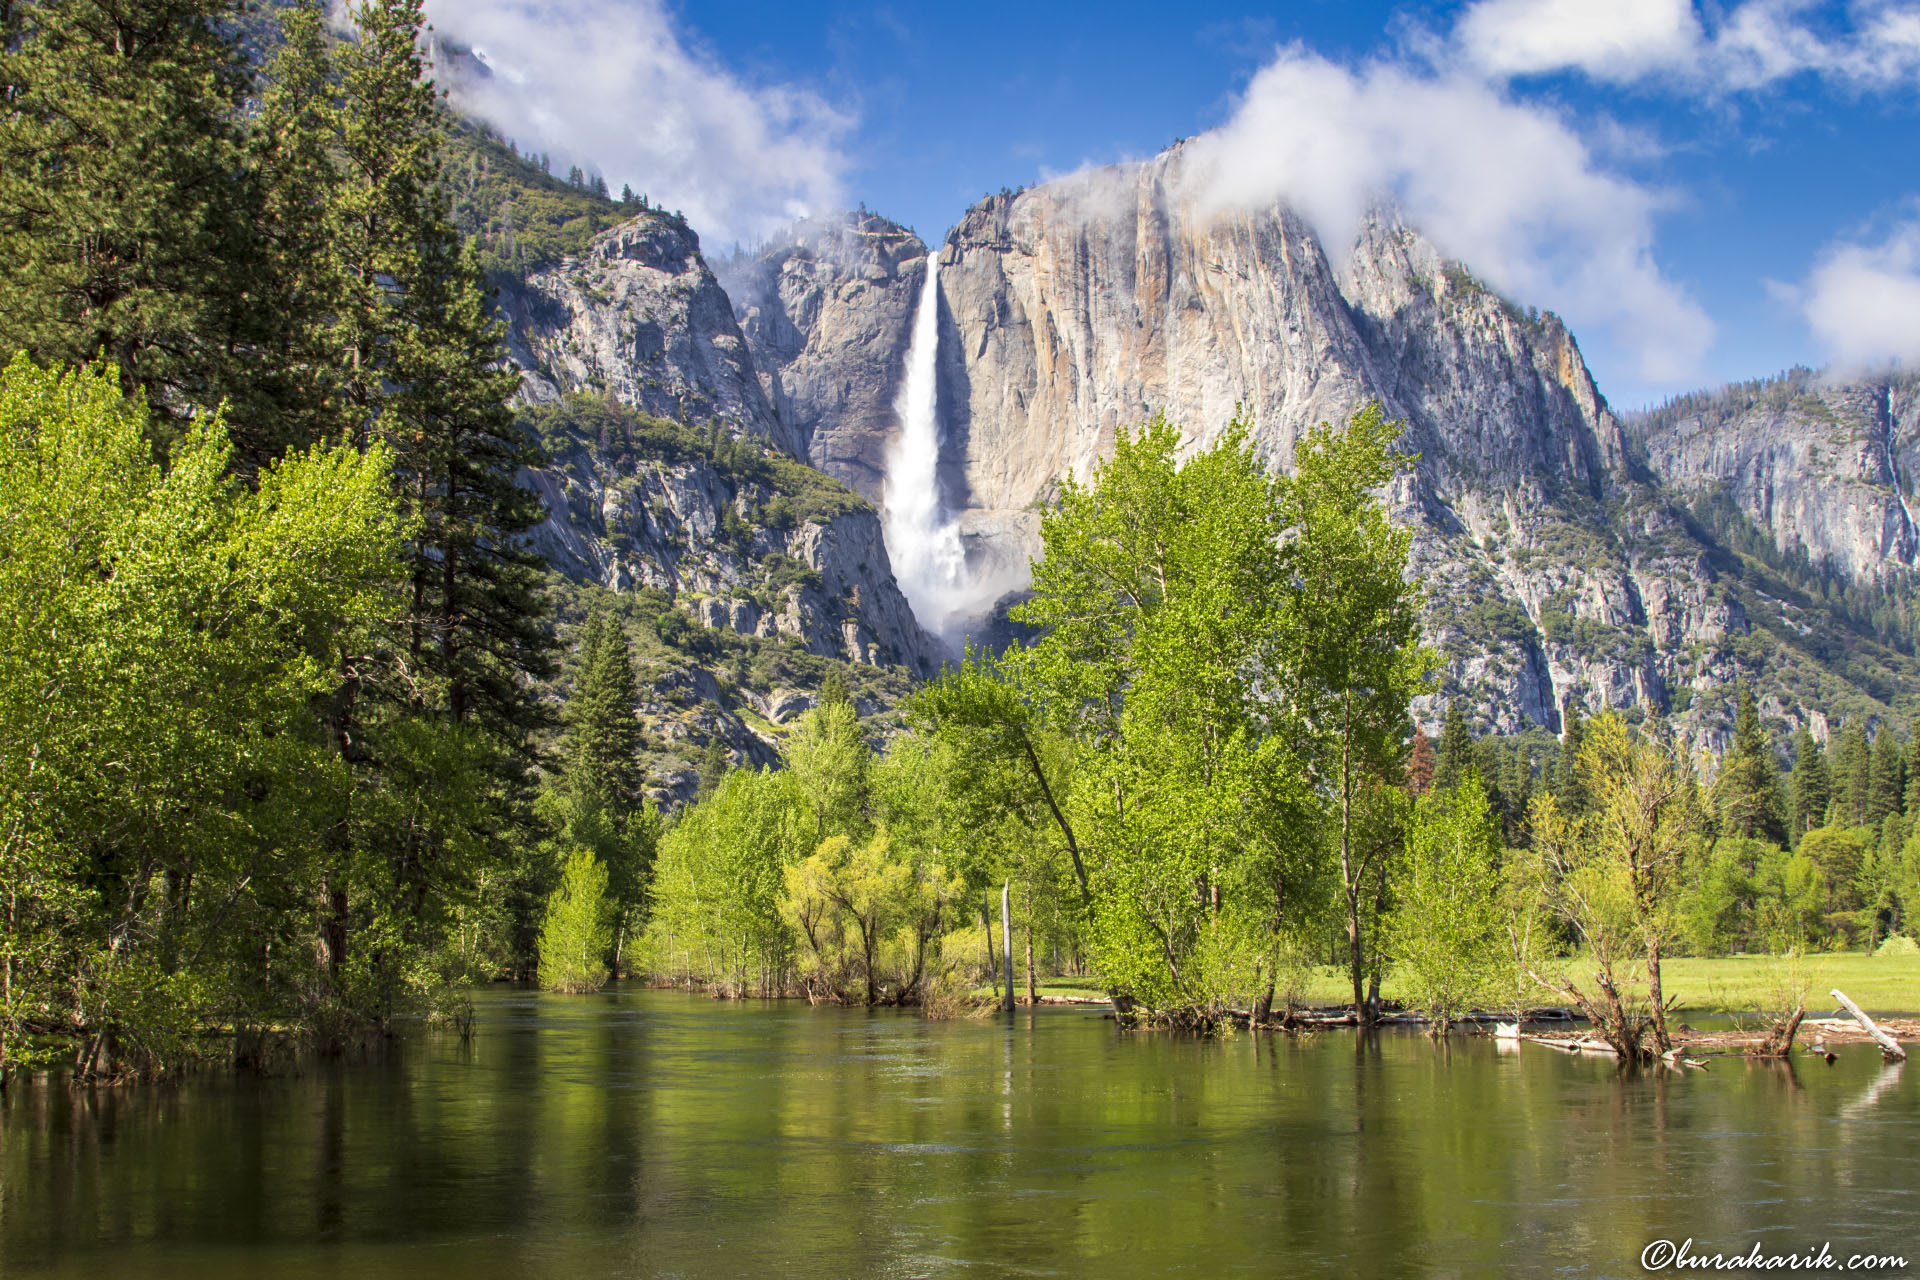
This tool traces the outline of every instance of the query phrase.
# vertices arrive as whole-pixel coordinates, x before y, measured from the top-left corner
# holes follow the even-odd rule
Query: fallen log
[[[1831,993],[1880,1047],[1887,1061],[1905,1061],[1907,1053],[1894,1038],[1875,1024],[1873,1020],[1839,989],[1834,988]]]

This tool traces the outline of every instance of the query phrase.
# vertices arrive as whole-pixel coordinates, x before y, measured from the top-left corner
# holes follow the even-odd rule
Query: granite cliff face
[[[590,390],[652,415],[688,424],[721,423],[728,435],[760,435],[795,457],[805,457],[804,444],[777,415],[761,384],[727,296],[700,253],[697,236],[684,223],[660,211],[648,211],[596,238],[585,253],[530,277],[501,296],[515,359],[523,371],[523,397],[535,403],[554,400],[567,391]]]
[[[944,651],[917,623],[894,578],[877,512],[865,498],[802,462],[815,423],[793,430],[762,382],[727,295],[702,257],[694,234],[671,215],[644,210],[555,267],[509,284],[500,300],[513,356],[521,370],[523,413],[546,447],[549,463],[523,476],[547,511],[531,540],[564,578],[613,590],[629,618],[643,689],[639,707],[656,792],[664,802],[692,796],[704,750],[721,743],[735,762],[774,763],[782,725],[810,706],[824,673],[839,664],[876,732],[890,731],[893,706],[912,684],[935,673]],[[563,592],[563,621],[586,606]]]
[[[1398,515],[1416,527],[1415,562],[1429,589],[1428,636],[1447,657],[1444,688],[1418,710],[1431,725],[1451,699],[1465,697],[1481,726],[1510,732],[1535,726],[1557,731],[1567,703],[1679,715],[1707,745],[1724,740],[1733,677],[1750,677],[1779,728],[1831,714],[1907,715],[1912,659],[1892,650],[1836,656],[1844,623],[1695,517],[1680,478],[1729,466],[1717,443],[1659,445],[1628,431],[1609,409],[1562,322],[1505,301],[1388,213],[1373,217],[1336,263],[1308,226],[1284,208],[1209,210],[1195,202],[1179,148],[1147,164],[1113,167],[984,201],[969,210],[940,248],[945,491],[960,514],[974,572],[1019,581],[1036,546],[1038,513],[1068,470],[1081,475],[1110,450],[1115,431],[1163,409],[1199,443],[1215,438],[1242,405],[1260,446],[1283,467],[1301,430],[1376,398],[1408,427],[1405,444],[1421,461],[1388,495]],[[806,361],[809,385],[868,387],[867,403],[882,403],[870,339],[853,342],[842,364],[843,335],[902,332],[910,286],[870,290],[876,317],[867,325],[852,316],[868,293],[837,297],[832,320],[812,268],[783,294],[780,348],[765,347],[775,326],[746,329],[758,364]],[[1874,490],[1872,434],[1863,427],[1845,457],[1864,488],[1840,542],[1861,548],[1860,566],[1913,535],[1888,514],[1889,489]],[[1823,499],[1781,503],[1795,459],[1790,453],[1750,486],[1756,508],[1818,519]],[[891,415],[871,414],[872,428],[842,423],[841,456],[883,448]],[[891,278],[910,285],[911,262],[893,261]]]
[[[768,398],[797,439],[799,455],[877,504],[883,501],[887,443],[897,428],[895,403],[900,391],[914,306],[925,277],[926,246],[916,235],[882,217],[860,213],[808,221],[758,253],[724,262],[720,273]]]
[[[1628,429],[1649,470],[1669,488],[1689,495],[1712,491],[1723,495],[1786,556],[1796,554],[1850,582],[1881,582],[1912,569],[1920,555],[1912,493],[1920,456],[1920,374],[1861,381],[1831,381],[1804,369],[1777,378],[1686,397],[1629,422]]]

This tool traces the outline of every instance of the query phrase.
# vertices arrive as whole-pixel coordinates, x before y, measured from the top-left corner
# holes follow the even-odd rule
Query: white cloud
[[[495,74],[456,83],[456,99],[463,108],[491,122],[525,150],[548,151],[559,164],[576,163],[603,174],[616,192],[626,182],[666,207],[681,209],[709,244],[763,238],[801,216],[826,212],[843,204],[843,176],[850,165],[841,147],[854,122],[847,114],[807,89],[788,85],[752,86],[683,42],[661,0],[428,0],[429,15],[442,35],[475,47]]]
[[[1857,88],[1882,89],[1920,79],[1920,5],[1911,0],[1857,0],[1846,6],[1846,21],[1833,21],[1836,5],[1809,0],[1755,0],[1709,11],[1717,17],[1710,31],[1691,0],[1478,0],[1467,8],[1453,29],[1453,42],[1467,65],[1495,78],[1574,70],[1600,81],[1621,83],[1674,76],[1687,88],[1721,92],[1752,90],[1803,73],[1817,74]]]
[[[1284,200],[1302,213],[1336,254],[1351,242],[1369,207],[1385,195],[1395,199],[1409,221],[1501,291],[1560,310],[1571,322],[1607,327],[1650,382],[1670,384],[1692,377],[1713,337],[1713,324],[1684,291],[1663,276],[1652,256],[1653,217],[1661,202],[1660,194],[1601,168],[1578,136],[1550,110],[1520,103],[1478,79],[1440,75],[1386,62],[1351,70],[1294,46],[1257,73],[1229,123],[1192,143],[1192,158],[1209,200],[1249,207]]]
[[[1836,364],[1851,369],[1897,361],[1920,364],[1920,217],[1897,225],[1879,244],[1835,243],[1822,252],[1797,296],[1808,325]]]
[[[1688,65],[1697,57],[1703,34],[1689,0],[1481,0],[1463,13],[1454,35],[1469,64],[1487,75],[1504,77],[1577,67],[1596,78],[1610,80],[1634,79],[1656,68]]]

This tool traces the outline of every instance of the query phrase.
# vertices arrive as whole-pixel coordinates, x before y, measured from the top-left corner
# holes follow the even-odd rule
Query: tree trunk
[[[1860,1024],[1865,1031],[1879,1044],[1885,1058],[1891,1061],[1904,1061],[1907,1057],[1906,1052],[1893,1037],[1883,1030],[1853,1001],[1837,988],[1830,992]]]
[[[1026,887],[1026,903],[1027,911],[1025,952],[1027,996],[1029,1007],[1037,1007],[1037,992],[1034,957],[1034,934],[1032,886],[1030,880]]]
[[[1002,909],[1002,946],[1006,975],[1006,984],[1005,995],[1007,1011],[1012,1012],[1015,1006],[1014,974],[1012,952],[1012,928],[1010,914],[1010,880],[1003,882]]]
[[[995,1003],[1000,1003],[999,973],[993,945],[990,890],[983,890],[982,909],[982,916],[987,955],[987,967]]]
[[[1652,1007],[1651,1014],[1656,1054],[1664,1054],[1673,1048],[1666,1023],[1661,971],[1661,947],[1656,938],[1648,944],[1648,987]]]

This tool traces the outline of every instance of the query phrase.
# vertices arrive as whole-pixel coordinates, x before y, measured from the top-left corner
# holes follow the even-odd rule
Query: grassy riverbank
[[[1777,956],[1742,955],[1716,958],[1669,957],[1661,966],[1665,992],[1678,998],[1678,1010],[1699,1013],[1747,1013],[1777,1007],[1789,983],[1794,963]],[[1920,1013],[1920,956],[1876,956],[1850,952],[1808,955],[1797,962],[1807,981],[1809,1009],[1818,1013],[1832,1006],[1829,989],[1839,987],[1871,1013]],[[1351,990],[1344,972],[1331,966],[1317,969],[1301,995],[1307,1003],[1332,1005],[1350,1002]],[[1044,978],[1037,984],[1043,997],[1099,997],[1105,994],[1087,978]],[[1391,978],[1383,984],[1383,997],[1393,1001],[1402,995]],[[1573,967],[1576,978],[1588,978],[1588,966],[1577,962]],[[1563,1003],[1544,991],[1537,998],[1540,1003]],[[1024,998],[1024,975],[1016,975],[1016,991]],[[982,986],[975,994],[990,995],[990,989]]]

